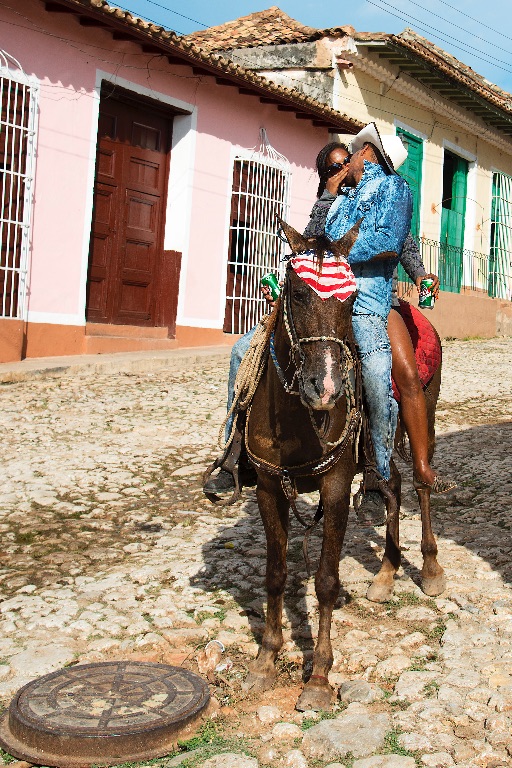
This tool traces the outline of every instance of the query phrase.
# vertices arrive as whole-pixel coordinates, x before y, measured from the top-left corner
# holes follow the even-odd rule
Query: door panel
[[[144,105],[109,98],[100,102],[100,111],[94,211],[90,253],[87,312],[87,320],[115,324],[158,325],[161,314],[158,283],[162,279],[164,254],[163,243],[167,175],[172,121],[163,114]]]
[[[441,242],[439,264],[438,270],[441,290],[459,293],[462,281],[464,239],[468,165],[467,161],[445,150],[443,173],[443,194],[441,224]]]
[[[397,134],[402,140],[408,151],[407,160],[403,163],[398,172],[407,182],[410,188],[413,200],[413,208],[411,224],[411,233],[416,239],[420,233],[421,188],[422,180],[423,144],[423,140],[413,135],[402,129],[396,128]]]
[[[117,188],[98,182],[96,186],[94,201],[95,220],[91,243],[88,281],[87,286],[87,319],[99,322],[108,322],[107,301],[108,282],[110,266],[115,257],[116,237],[116,230],[115,219],[117,211]]]
[[[400,128],[396,128],[396,132],[403,142],[407,149],[408,153],[407,159],[400,167],[398,172],[407,182],[411,191],[413,203],[411,222],[411,232],[414,238],[418,238],[420,234],[421,187],[422,183],[423,140],[415,136]],[[409,279],[401,264],[398,264],[398,276],[399,280],[405,282]]]

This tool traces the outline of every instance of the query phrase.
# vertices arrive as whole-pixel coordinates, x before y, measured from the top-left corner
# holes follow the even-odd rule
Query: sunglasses
[[[349,163],[351,159],[351,155],[347,155],[347,157],[340,163],[334,163],[329,166],[326,170],[325,175],[328,177],[332,176],[339,172],[345,165]]]

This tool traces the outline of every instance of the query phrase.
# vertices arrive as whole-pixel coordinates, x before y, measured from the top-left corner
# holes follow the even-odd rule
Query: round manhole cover
[[[160,664],[124,661],[89,664],[67,668],[32,681],[17,692],[0,724],[0,745],[12,755],[35,764],[75,768],[97,764],[103,765],[142,760],[164,755],[172,749],[183,728],[199,716],[209,702],[209,687],[198,675],[181,668]]]

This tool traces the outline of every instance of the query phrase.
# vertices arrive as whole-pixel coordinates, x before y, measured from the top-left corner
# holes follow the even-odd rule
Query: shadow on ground
[[[512,425],[509,421],[491,425],[481,425],[438,436],[434,466],[456,478],[459,484],[457,491],[449,495],[432,497],[434,531],[439,540],[439,561],[449,567],[443,548],[443,539],[448,539],[479,556],[509,584],[512,579],[512,519],[510,515],[512,496],[512,479],[508,446],[512,445]],[[248,617],[252,631],[258,640],[261,636],[264,598],[265,548],[264,530],[258,513],[254,489],[246,493],[242,516],[232,522],[228,516],[233,513],[226,509],[226,521],[216,537],[205,544],[203,550],[204,568],[190,581],[207,592],[220,589],[229,593],[235,602]],[[302,651],[310,650],[316,630],[307,623],[306,584],[307,575],[302,555],[302,527],[292,518],[290,530],[288,558],[288,577],[285,598],[285,611],[292,628],[292,638]],[[384,543],[385,528],[359,525],[351,506],[348,526],[342,557],[353,557],[367,572],[367,580],[378,571]],[[410,469],[402,462],[400,468],[404,477],[402,515],[417,520],[418,538],[421,525],[416,495],[410,481]],[[412,560],[419,561],[411,548],[419,549],[418,541],[410,542],[401,538],[404,546],[402,563],[405,575],[419,585],[419,570]],[[321,547],[321,525],[311,538],[310,551],[314,573]],[[316,504],[312,498],[300,497],[299,510],[312,517]],[[342,583],[341,603],[350,598],[351,587]],[[447,594],[457,586],[448,584]],[[356,597],[365,593],[356,589]]]

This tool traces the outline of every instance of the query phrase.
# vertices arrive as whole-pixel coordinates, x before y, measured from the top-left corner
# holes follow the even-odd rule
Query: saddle
[[[440,340],[435,330],[427,318],[415,307],[405,300],[399,299],[400,307],[400,312],[409,333],[414,350],[419,377],[423,388],[427,385],[440,365],[442,356]],[[396,400],[400,403],[400,394],[394,381],[392,381],[393,393]]]

